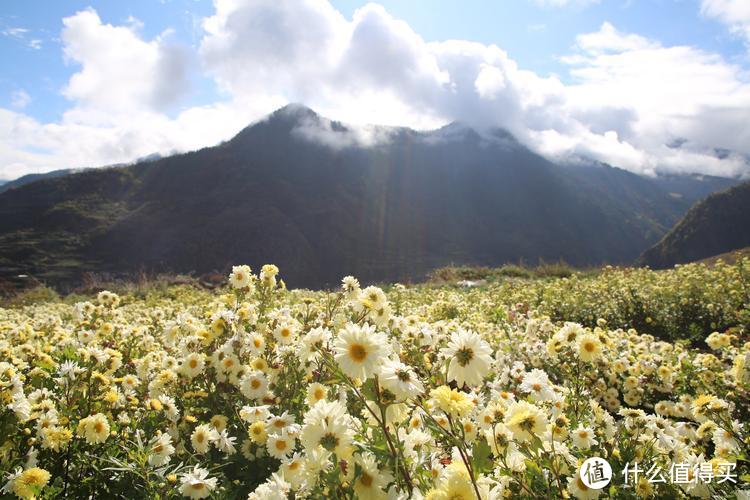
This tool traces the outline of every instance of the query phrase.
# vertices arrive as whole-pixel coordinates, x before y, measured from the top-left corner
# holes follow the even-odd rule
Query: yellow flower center
[[[362,474],[359,479],[362,485],[366,487],[370,487],[372,485],[373,481],[373,477],[366,473],[367,472],[362,472]]]
[[[364,361],[367,357],[367,352],[364,346],[360,344],[352,344],[349,349],[349,353],[352,359],[360,363]]]

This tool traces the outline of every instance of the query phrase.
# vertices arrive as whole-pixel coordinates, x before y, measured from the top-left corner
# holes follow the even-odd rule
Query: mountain
[[[746,182],[721,192],[715,193],[696,203],[678,223],[655,245],[642,254],[639,260],[641,264],[657,268],[671,267],[676,264],[698,260],[750,246],[750,182]]]
[[[4,192],[10,189],[34,182],[42,179],[58,177],[73,173],[77,170],[71,169],[62,169],[60,170],[55,170],[50,172],[37,174],[28,174],[13,180],[7,181],[0,181],[0,193]]]
[[[25,175],[13,180],[7,181],[0,181],[0,193],[18,187],[43,179],[59,177],[68,175],[86,170],[82,168],[74,169],[73,168],[54,170],[46,173],[30,174]],[[109,167],[117,167],[150,162],[163,158],[159,153],[154,153],[137,159],[134,162],[109,165]]]
[[[434,268],[453,263],[495,265],[509,262],[566,261],[577,266],[632,262],[643,250],[658,241],[694,201],[688,189],[676,197],[654,180],[605,165],[558,165],[528,150],[504,130],[479,132],[457,123],[427,133],[404,128],[352,127],[325,119],[301,105],[289,105],[248,127],[222,145],[124,167],[93,169],[25,184],[0,194],[0,274],[28,274],[53,283],[76,281],[86,270],[119,274],[139,271],[188,272],[226,271],[232,263],[247,263],[255,268],[269,261],[278,265],[289,286],[312,287],[335,285],[347,273],[366,281],[418,279]],[[702,180],[687,183],[693,191]]]

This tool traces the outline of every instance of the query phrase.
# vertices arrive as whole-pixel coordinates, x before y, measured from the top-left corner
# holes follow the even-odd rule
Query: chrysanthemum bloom
[[[293,343],[296,337],[297,325],[295,325],[295,321],[286,321],[280,322],[274,330],[273,335],[275,339],[279,344],[286,345]]]
[[[276,287],[276,276],[279,272],[278,267],[272,264],[267,264],[262,267],[259,276],[264,285],[270,288]]]
[[[476,500],[476,495],[469,474],[465,467],[462,463],[453,462],[445,468],[442,478],[437,488],[429,491],[425,497],[426,499],[445,500],[451,499],[470,500]]]
[[[460,386],[465,385],[478,385],[489,372],[492,362],[492,351],[490,347],[477,333],[464,330],[460,330],[453,333],[447,347],[441,350],[441,355],[450,360],[448,372],[448,379],[454,381]]]
[[[209,424],[203,424],[196,427],[191,436],[191,443],[194,450],[199,454],[204,454],[208,451],[210,444],[219,438],[218,432]]]
[[[599,443],[595,438],[595,434],[592,428],[580,426],[575,430],[571,433],[571,439],[574,445],[575,446],[580,449],[588,449],[592,446]]]
[[[466,415],[474,408],[474,403],[465,393],[452,389],[447,386],[441,386],[430,391],[431,401],[436,407],[446,413],[454,417],[461,417]]]
[[[371,453],[363,453],[355,460],[361,469],[360,475],[355,479],[354,486],[354,491],[357,497],[362,500],[377,500],[387,498],[384,488],[394,479],[389,473],[378,470],[376,459]]]
[[[72,438],[72,433],[68,428],[54,425],[42,429],[41,433],[42,439],[42,449],[49,449],[55,451],[59,451],[65,447]]]
[[[317,360],[320,356],[319,351],[321,349],[326,345],[327,345],[332,335],[330,329],[319,327],[311,330],[302,338],[298,348],[298,355],[301,361],[305,362]]]
[[[267,437],[266,425],[264,421],[258,421],[252,423],[248,431],[249,436],[251,440],[257,444],[261,444],[266,441]]]
[[[727,403],[713,395],[707,394],[701,394],[693,400],[691,407],[692,412],[694,417],[697,421],[702,422],[706,420],[708,414],[713,411],[724,411],[727,407]]]
[[[314,450],[319,446],[340,456],[346,451],[353,441],[353,430],[348,426],[352,417],[346,412],[346,408],[338,401],[331,402],[321,401],[312,408],[305,414],[304,425],[300,434],[300,440],[308,452]]]
[[[485,432],[485,437],[493,453],[497,458],[504,455],[513,437],[511,432],[503,423],[499,423],[489,428]]]
[[[328,388],[317,382],[309,385],[307,390],[306,399],[306,404],[310,407],[312,407],[319,401],[326,399],[328,394]]]
[[[280,432],[282,433],[269,435],[266,444],[267,450],[270,456],[279,459],[285,458],[294,451],[295,439],[285,431]]]
[[[574,474],[576,475],[568,478],[568,491],[571,495],[580,500],[592,500],[598,498],[602,490],[596,489],[592,489],[586,486],[578,474]]]
[[[520,442],[530,441],[533,437],[541,435],[545,431],[547,424],[547,417],[543,410],[537,406],[524,401],[520,401],[512,404],[507,409],[504,422],[513,435],[514,439]]]
[[[340,332],[334,343],[335,360],[347,376],[365,381],[375,375],[384,358],[386,341],[383,335],[375,331],[375,327],[367,324],[360,326],[349,323]]]
[[[342,279],[342,290],[345,294],[346,298],[350,300],[356,298],[360,291],[360,284],[358,280],[352,276],[347,276]]]
[[[384,292],[379,288],[375,286],[369,286],[360,292],[358,299],[358,306],[370,311],[376,311],[384,308],[387,304],[387,298]]]
[[[424,392],[424,387],[412,368],[398,361],[387,359],[382,365],[379,379],[383,387],[391,392],[400,400],[411,398],[416,396]]]
[[[186,356],[180,366],[180,372],[189,379],[191,379],[199,375],[203,371],[205,364],[204,355],[201,353],[191,353],[187,356]]]
[[[251,283],[251,274],[252,272],[250,267],[246,265],[239,266],[233,266],[232,271],[229,277],[229,281],[231,286],[236,289],[240,289],[245,288]]]
[[[285,481],[291,484],[293,488],[298,489],[303,480],[305,472],[304,461],[301,454],[296,453],[281,462],[280,472]]]
[[[530,393],[532,400],[536,402],[552,400],[555,396],[555,393],[551,386],[548,376],[544,371],[538,369],[534,369],[524,375],[520,388],[524,392]]]
[[[602,350],[602,346],[601,342],[597,336],[589,333],[590,334],[585,334],[579,337],[577,341],[578,353],[580,359],[585,362],[593,362],[601,356]]]
[[[269,417],[270,413],[269,407],[265,405],[260,406],[243,406],[239,412],[240,418],[246,422],[251,423],[258,421],[265,421]]]
[[[175,448],[172,444],[172,439],[170,435],[166,433],[162,433],[162,434],[154,438],[151,443],[150,454],[148,458],[148,463],[153,466],[159,467],[168,463],[172,455],[175,451]]]
[[[243,376],[240,382],[240,390],[244,396],[250,399],[258,399],[263,397],[266,393],[268,389],[268,380],[262,372],[258,371],[252,371]]]
[[[33,467],[25,470],[13,480],[12,487],[13,493],[20,498],[35,498],[46,485],[51,477],[49,472],[38,467]]]
[[[195,499],[207,498],[216,487],[217,483],[217,478],[208,478],[209,471],[199,467],[195,467],[190,473],[184,474],[180,477],[181,486],[180,487],[180,493],[184,496]]]
[[[77,431],[79,436],[83,436],[88,444],[97,444],[106,441],[109,435],[110,427],[106,416],[100,413],[82,419],[79,423]]]

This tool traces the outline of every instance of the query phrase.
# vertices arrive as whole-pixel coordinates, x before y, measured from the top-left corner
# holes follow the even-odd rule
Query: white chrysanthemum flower
[[[235,437],[229,436],[227,429],[223,429],[219,434],[217,439],[215,443],[216,447],[227,456],[233,455],[236,451],[235,445],[237,438]]]
[[[196,427],[191,436],[191,443],[194,450],[199,454],[205,454],[209,449],[211,443],[219,439],[219,433],[209,424],[203,424]]]
[[[602,343],[596,335],[588,333],[577,338],[578,355],[581,360],[585,362],[593,362],[601,356],[602,350]]]
[[[448,346],[441,350],[441,355],[450,360],[448,372],[448,379],[456,382],[459,386],[468,385],[478,385],[489,372],[492,365],[492,351],[490,347],[477,333],[461,329],[452,334]]]
[[[330,329],[318,327],[311,330],[303,336],[299,345],[298,356],[301,361],[306,362],[310,362],[318,359],[320,355],[319,350],[326,346],[332,337]]]
[[[175,448],[172,443],[172,437],[167,433],[162,433],[151,441],[150,452],[148,459],[148,463],[153,466],[159,467],[167,464],[170,460],[172,455],[175,451]]]
[[[299,453],[295,453],[290,457],[282,460],[281,466],[279,470],[284,480],[291,484],[292,488],[297,489],[300,487],[304,478],[305,464],[301,454]]]
[[[273,331],[273,336],[278,343],[284,345],[289,345],[293,343],[296,338],[298,326],[294,320],[287,320],[279,323]]]
[[[281,433],[269,435],[266,444],[269,455],[275,458],[280,459],[286,458],[289,455],[294,451],[295,443],[295,438],[289,435],[285,429]]]
[[[231,286],[236,289],[240,289],[245,288],[251,283],[252,272],[250,267],[246,265],[241,265],[239,266],[233,266],[232,271],[229,277],[229,281]]]
[[[320,446],[329,451],[333,451],[340,456],[348,449],[352,442],[354,433],[349,424],[352,417],[346,412],[346,408],[338,401],[332,402],[320,401],[305,414],[304,425],[300,434],[301,443],[309,452]]]
[[[340,332],[334,343],[335,358],[342,370],[347,376],[365,381],[375,375],[379,366],[382,362],[386,353],[385,348],[386,343],[383,335],[375,331],[375,327],[366,324],[361,327],[350,323]]]
[[[203,468],[196,466],[190,473],[184,474],[180,478],[181,485],[180,488],[180,493],[184,496],[195,499],[207,498],[216,487],[217,483],[217,478],[208,478],[209,471]]]
[[[574,476],[568,478],[568,487],[567,489],[570,494],[577,499],[582,500],[590,500],[597,499],[603,490],[590,488],[585,485],[577,472]]]
[[[362,453],[356,458],[356,462],[360,467],[360,475],[355,479],[354,486],[354,491],[358,499],[365,500],[378,500],[387,498],[384,488],[394,479],[387,471],[379,471],[375,457],[370,453]]]
[[[240,417],[247,423],[253,423],[259,421],[263,421],[267,420],[270,415],[270,407],[267,405],[260,406],[243,406],[239,413]]]
[[[384,292],[379,288],[375,286],[370,286],[360,291],[358,296],[356,305],[360,308],[370,311],[376,311],[383,308],[387,305],[387,298]]]
[[[595,434],[592,428],[580,426],[570,434],[571,439],[573,443],[577,448],[585,450],[598,443],[598,442],[595,438]]]
[[[252,371],[243,376],[240,382],[240,390],[244,396],[250,399],[260,399],[265,395],[268,389],[268,381],[263,372],[257,371]]]
[[[555,398],[555,391],[553,390],[547,374],[543,371],[538,369],[533,369],[524,375],[520,388],[522,392],[530,393],[532,400],[538,402],[551,400]]]
[[[328,395],[328,388],[321,384],[316,382],[309,385],[307,389],[306,397],[305,401],[308,407],[312,408],[318,401],[325,400]]]
[[[356,298],[360,291],[360,284],[358,280],[352,276],[347,276],[342,279],[342,290],[345,294],[346,298],[350,300]]]
[[[414,397],[424,392],[424,387],[412,368],[399,361],[388,359],[382,365],[379,379],[383,388],[387,389],[395,395],[397,399],[401,400]]]
[[[192,379],[202,373],[205,366],[205,356],[201,353],[189,353],[183,360],[178,371],[189,379]]]

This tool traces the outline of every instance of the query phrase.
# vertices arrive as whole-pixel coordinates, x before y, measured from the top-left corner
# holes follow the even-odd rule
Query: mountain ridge
[[[206,272],[244,261],[256,267],[272,261],[284,269],[291,286],[333,286],[343,275],[354,274],[365,280],[414,280],[437,267],[453,263],[495,265],[509,262],[563,259],[575,265],[630,262],[665,233],[691,204],[687,198],[675,199],[653,181],[614,167],[597,165],[560,166],[532,152],[500,130],[494,140],[458,124],[426,133],[405,128],[353,127],[324,118],[301,104],[279,110],[241,130],[235,137],[217,146],[124,167],[97,169],[38,181],[0,193],[0,273],[31,274],[53,282],[77,280],[84,272],[131,273],[139,271]]]
[[[747,219],[750,212],[750,181],[710,195],[694,204],[689,210],[662,239],[642,254],[638,263],[655,268],[667,268],[675,265],[708,258],[750,246],[750,226]]]

